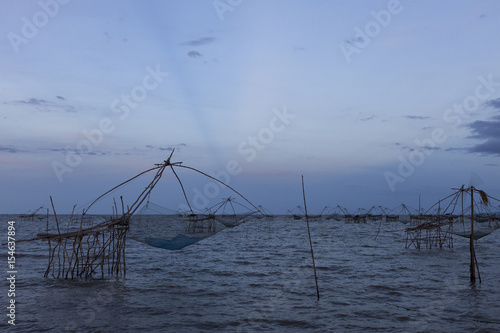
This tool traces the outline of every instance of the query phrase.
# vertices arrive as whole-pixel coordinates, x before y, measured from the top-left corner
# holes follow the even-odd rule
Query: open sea
[[[405,249],[406,225],[399,222],[346,223],[333,220],[310,222],[320,296],[317,300],[313,269],[306,223],[284,215],[272,221],[252,220],[233,228],[228,228],[206,239],[178,251],[161,250],[128,238],[126,248],[126,276],[92,280],[63,280],[43,277],[48,263],[48,244],[40,241],[16,244],[15,261],[16,268],[15,297],[9,299],[8,248],[2,245],[3,281],[0,285],[3,314],[0,329],[4,332],[316,332],[500,332],[500,230],[476,241],[476,254],[482,281],[473,287],[469,283],[469,240],[455,236],[453,249]],[[0,215],[2,244],[7,241],[8,221],[15,220],[16,240],[30,237],[43,230],[44,221],[20,221],[17,215]],[[15,299],[15,326],[9,325],[8,308],[10,299]]]

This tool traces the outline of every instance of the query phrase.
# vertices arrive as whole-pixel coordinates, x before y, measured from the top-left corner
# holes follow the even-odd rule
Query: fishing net
[[[179,213],[160,206],[151,202],[147,202],[135,215],[130,218],[128,236],[133,239],[155,247],[171,250],[178,250],[212,236],[226,228],[232,228],[250,219],[254,213],[250,211],[242,214],[237,214],[234,208],[235,201],[231,199],[227,199],[221,203],[209,208],[205,214],[197,214],[193,213],[185,214]],[[231,211],[227,210],[231,206]]]
[[[487,221],[481,221],[475,220],[474,226],[473,239],[477,240],[486,236],[490,234],[500,228],[500,221],[495,218],[494,217]],[[454,229],[452,233],[455,235],[467,238],[470,238],[471,231],[470,228],[470,218],[465,218],[461,221],[456,221],[455,224]]]
[[[225,229],[224,225],[215,220],[213,216],[202,214],[180,214],[150,202],[148,202],[130,219],[129,226],[128,236],[137,241],[145,243],[152,246],[170,250],[178,250],[207,238]]]
[[[217,221],[221,223],[226,227],[231,228],[239,225],[247,221],[255,214],[259,213],[259,211],[252,211],[244,205],[235,201],[232,197],[225,199],[220,203],[213,206],[208,209]]]

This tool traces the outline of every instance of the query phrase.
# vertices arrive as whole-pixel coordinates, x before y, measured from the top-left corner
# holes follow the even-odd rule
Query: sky
[[[21,213],[41,207],[51,208],[51,196],[57,212],[66,213],[83,208],[109,189],[167,159],[174,149],[172,160],[197,169],[228,183],[255,205],[277,214],[287,213],[303,203],[301,179],[303,175],[309,213],[318,213],[325,207],[345,207],[348,211],[381,206],[392,210],[402,204],[427,207],[452,193],[452,188],[473,185],[494,197],[500,197],[499,169],[500,163],[500,45],[496,40],[500,25],[500,3],[496,1],[453,1],[215,0],[87,1],[77,0],[1,1],[0,6],[0,181],[0,213]],[[249,206],[242,198],[210,179],[186,169],[176,169],[192,206],[199,212],[229,197]],[[168,169],[149,200],[172,210],[185,209],[185,201],[175,175]],[[113,196],[131,204],[153,177],[150,172],[95,206],[95,213],[112,213]]]

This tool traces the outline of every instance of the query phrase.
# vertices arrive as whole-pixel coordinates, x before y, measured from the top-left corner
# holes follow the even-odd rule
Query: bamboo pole
[[[61,244],[62,240],[60,230],[57,216],[53,202],[52,198],[50,195],[50,199],[52,207],[54,214],[55,219],[58,233],[58,274],[57,278],[59,278],[61,271],[61,265],[60,256]]]
[[[304,182],[304,178],[302,174],[302,185],[303,197],[305,209],[305,214],[307,227],[309,240],[311,253],[313,266],[315,280],[317,295],[317,297],[318,301],[320,297],[318,284],[318,280],[316,272],[316,268],[315,264],[314,255],[311,237],[309,225],[307,209],[305,191]]]
[[[178,167],[183,168],[189,169],[199,173],[219,183],[228,188],[237,194],[243,199],[251,205],[256,211],[261,213],[263,215],[265,214],[260,211],[262,210],[259,209],[244,196],[237,191],[233,188],[218,179],[207,174],[201,171],[194,168],[182,165],[181,165],[177,163],[175,164],[171,164]]]
[[[44,275],[44,277],[47,277],[50,271],[50,267],[52,263],[51,248],[51,242],[50,237],[48,241],[49,249],[49,260],[48,267]],[[49,234],[49,209],[47,209],[47,222],[46,226],[47,234]]]
[[[473,195],[474,187],[472,186],[470,187],[471,203],[471,220],[470,241],[470,280],[471,284],[475,284],[475,263],[474,244],[474,240],[473,236],[474,230],[474,206]]]
[[[123,275],[125,278],[126,272],[126,238],[126,229],[124,232],[122,228],[123,245],[122,252],[123,250]]]

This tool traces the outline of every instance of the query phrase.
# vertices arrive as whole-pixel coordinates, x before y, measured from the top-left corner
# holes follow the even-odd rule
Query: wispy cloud
[[[362,121],[368,121],[373,120],[377,118],[377,116],[373,115],[359,119]]]
[[[409,115],[407,115],[402,117],[413,120],[420,120],[429,119],[432,117],[426,116]]]
[[[191,51],[187,53],[188,56],[194,58],[198,58],[203,57],[203,55],[197,51]]]
[[[215,41],[215,38],[211,37],[204,37],[199,39],[187,41],[180,44],[180,45],[187,46],[200,46],[205,45],[211,43]]]
[[[413,151],[413,148],[411,148],[407,145],[404,145],[398,142],[394,143],[395,146],[401,150],[406,151]]]
[[[415,151],[416,149],[407,145],[402,144],[398,142],[397,142],[393,144],[399,148],[399,149],[404,151],[411,152]],[[430,151],[434,151],[442,149],[438,147],[425,146],[421,146],[423,147],[416,147],[419,149],[417,150]]]
[[[61,96],[56,96],[58,101],[56,102],[51,101],[44,99],[33,97],[22,100],[17,100],[3,103],[5,104],[16,105],[27,105],[35,107],[38,110],[44,112],[64,111],[65,112],[76,112],[76,109],[72,106],[65,103],[66,99]]]
[[[459,148],[455,147],[452,147],[444,149],[444,151],[449,152],[462,151],[460,152],[468,151],[468,149],[466,148]]]
[[[44,105],[45,106],[51,104],[47,100],[35,98],[28,98],[30,99],[23,100],[19,100],[14,102],[14,103],[21,104],[40,105]]]
[[[168,151],[172,151],[174,149],[178,149],[181,147],[186,147],[187,145],[183,143],[180,143],[180,144],[168,146],[158,146],[148,145],[144,146],[149,150]]]
[[[52,153],[57,154],[73,154],[93,156],[123,156],[142,155],[146,152],[158,151],[163,152],[168,151],[179,150],[184,147],[188,147],[185,143],[181,143],[173,145],[159,146],[151,145],[147,145],[140,149],[135,148],[130,150],[99,150],[95,149],[89,150],[76,150],[70,147],[65,147],[61,144],[55,143],[51,146],[37,146],[35,142],[34,144],[29,146],[17,145],[0,145],[0,153],[15,154],[48,154]]]
[[[107,151],[98,150],[86,151],[75,151],[74,149],[66,148],[40,148],[31,152],[38,152],[42,153],[49,152],[59,152],[67,154],[68,153],[76,153],[80,155],[99,156],[128,156],[133,154],[130,152]]]
[[[11,146],[0,146],[0,152],[13,153],[19,153],[24,152],[24,151],[18,148]]]
[[[84,151],[76,151],[70,148],[38,147],[23,147],[15,146],[9,145],[11,146],[0,146],[0,153],[5,152],[3,153],[17,154],[21,153],[28,154],[38,154],[57,153],[61,153],[65,154],[70,153],[75,153],[80,155],[103,156],[125,156],[132,155],[132,152],[105,151],[100,150]]]

